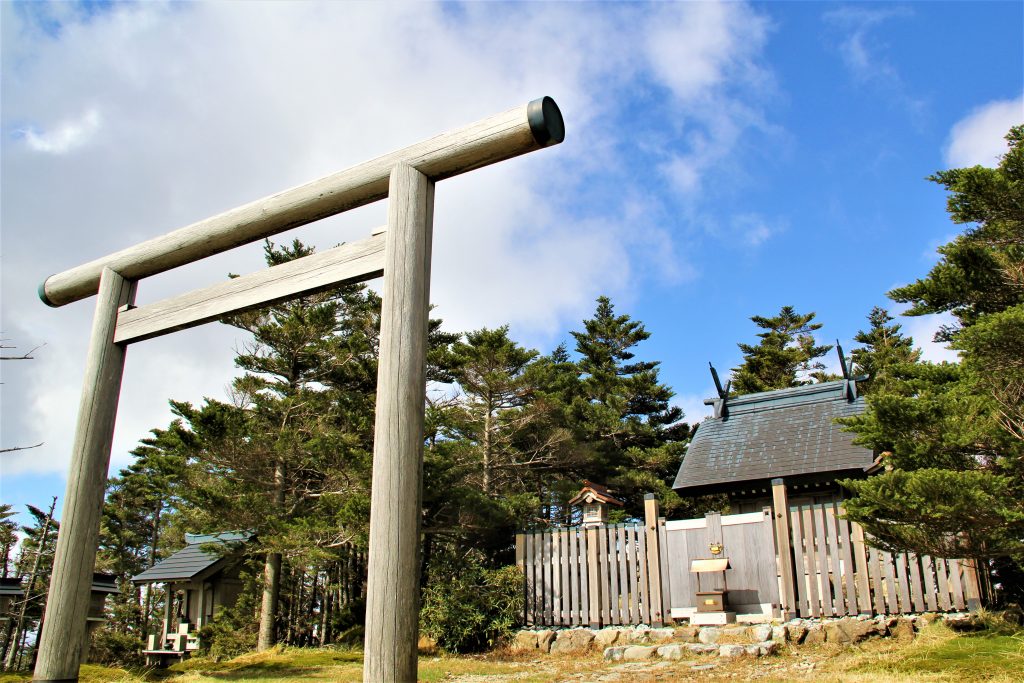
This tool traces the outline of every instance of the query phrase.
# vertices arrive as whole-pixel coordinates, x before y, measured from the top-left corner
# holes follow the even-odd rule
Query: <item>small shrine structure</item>
[[[715,368],[710,368],[719,396],[704,401],[715,408],[713,416],[701,422],[687,450],[673,486],[679,495],[689,497],[707,494],[727,494],[732,513],[758,512],[773,504],[773,487],[783,486],[791,504],[820,504],[842,500],[843,494],[836,480],[865,477],[877,468],[875,454],[869,449],[853,444],[854,434],[843,431],[835,419],[859,415],[867,409],[864,398],[857,393],[857,382],[867,377],[854,377],[849,362],[838,349],[845,379],[739,396],[730,396],[728,383],[723,389]]]
[[[624,506],[623,502],[614,497],[606,487],[584,480],[582,490],[567,502],[568,506],[580,506],[582,510],[582,527],[591,527],[603,525],[608,523],[608,505]]]
[[[131,579],[137,585],[164,584],[166,592],[164,616],[159,633],[149,634],[144,654],[148,665],[161,667],[175,660],[184,659],[200,647],[199,631],[216,617],[217,610],[234,606],[242,590],[243,583],[240,577],[241,559],[241,547],[253,537],[249,532],[227,532],[216,534],[186,534],[186,547]]]

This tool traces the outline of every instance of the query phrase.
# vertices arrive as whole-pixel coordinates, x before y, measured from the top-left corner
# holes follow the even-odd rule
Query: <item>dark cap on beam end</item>
[[[51,307],[58,307],[58,305],[49,299],[45,291],[46,283],[50,277],[47,277],[39,286],[37,291],[40,298],[42,302]]]
[[[551,97],[546,96],[528,103],[527,112],[528,122],[533,136],[537,143],[544,147],[555,145],[563,142],[565,134],[564,121],[558,106]]]

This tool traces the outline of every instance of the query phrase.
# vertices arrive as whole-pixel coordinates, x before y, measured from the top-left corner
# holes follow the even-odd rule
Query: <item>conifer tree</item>
[[[1024,430],[1019,429],[1024,423],[1024,373],[1021,369],[1024,329],[1024,127],[1016,127],[1006,136],[1011,146],[996,168],[975,167],[942,171],[929,178],[949,190],[948,209],[953,222],[968,225],[966,231],[938,250],[941,257],[928,276],[888,294],[897,301],[912,303],[907,316],[951,311],[958,324],[942,329],[935,339],[949,341],[962,352],[960,364],[897,363],[891,380],[868,397],[869,412],[847,422],[859,442],[885,454],[892,471],[847,486],[857,494],[847,505],[848,515],[886,546],[919,552],[941,552],[932,546],[944,539],[948,553],[967,553],[1006,568],[1010,566],[1001,556],[1014,557],[1020,567],[1024,561],[1024,547],[1020,542],[1024,529]],[[1008,594],[1023,598],[1019,567],[995,579]],[[915,529],[908,529],[906,521],[915,520]]]
[[[765,330],[757,335],[761,340],[757,345],[738,344],[744,356],[743,363],[732,371],[732,385],[736,394],[754,393],[787,388],[810,383],[815,379],[828,379],[822,373],[825,367],[818,359],[831,350],[832,346],[815,344],[813,332],[821,328],[822,323],[812,323],[816,313],[798,314],[792,306],[783,306],[777,315],[772,317],[752,316],[752,320],[758,328]]]
[[[852,350],[851,355],[853,361],[868,378],[857,383],[864,393],[880,390],[894,379],[893,374],[901,364],[916,363],[920,360],[921,350],[914,347],[914,340],[902,334],[900,324],[892,323],[894,319],[885,308],[874,307],[867,317],[870,324],[869,330],[860,330],[853,339],[864,346]]]
[[[604,482],[616,489],[616,495],[627,501],[627,513],[638,516],[642,514],[642,494],[653,490],[661,500],[663,507],[671,511],[680,501],[669,485],[681,459],[683,445],[689,437],[690,427],[682,422],[683,410],[669,403],[674,394],[670,388],[659,381],[659,361],[637,361],[632,349],[651,336],[641,322],[633,320],[627,315],[616,315],[611,300],[603,296],[597,299],[597,307],[592,318],[584,321],[584,331],[572,332],[580,358],[577,363],[581,376],[578,395],[572,399],[570,413],[576,438],[589,454],[588,470],[581,477]]]

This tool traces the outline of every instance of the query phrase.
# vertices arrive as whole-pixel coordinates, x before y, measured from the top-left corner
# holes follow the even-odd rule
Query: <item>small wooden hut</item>
[[[162,666],[176,659],[183,659],[200,646],[198,631],[216,616],[218,609],[232,607],[240,595],[243,585],[239,575],[241,562],[241,546],[252,538],[252,534],[245,532],[226,532],[206,535],[186,534],[186,547],[131,579],[137,585],[164,584],[166,592],[165,611],[160,633],[149,635],[145,654],[148,665]]]

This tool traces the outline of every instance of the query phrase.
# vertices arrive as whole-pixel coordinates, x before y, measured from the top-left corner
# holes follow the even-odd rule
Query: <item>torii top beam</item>
[[[128,280],[136,281],[266,237],[346,211],[387,197],[390,172],[397,162],[405,162],[434,181],[440,180],[562,142],[564,138],[564,123],[558,107],[551,97],[544,97],[502,113],[311,182],[263,198],[49,277],[39,287],[40,298],[50,306],[61,306],[95,295],[103,267],[109,267]]]

